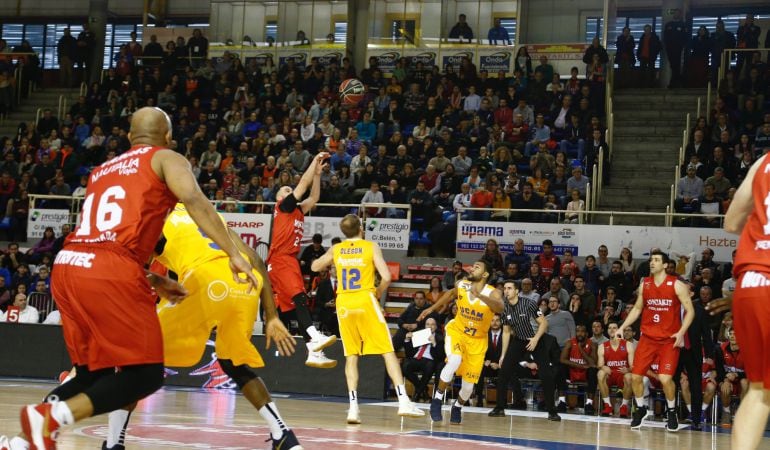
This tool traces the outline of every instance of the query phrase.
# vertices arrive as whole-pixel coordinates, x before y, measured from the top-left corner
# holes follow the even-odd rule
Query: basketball
[[[363,100],[366,89],[364,85],[360,80],[353,78],[344,80],[340,85],[339,90],[340,97],[343,104],[352,105],[357,105]]]

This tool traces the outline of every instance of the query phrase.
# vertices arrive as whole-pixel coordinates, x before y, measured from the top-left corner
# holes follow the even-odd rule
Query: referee
[[[502,315],[503,330],[502,339],[502,360],[497,382],[497,399],[495,408],[489,413],[490,417],[504,417],[507,398],[508,383],[515,381],[514,395],[519,397],[513,401],[515,406],[522,403],[520,384],[515,372],[516,364],[523,360],[527,352],[531,352],[538,367],[538,376],[543,385],[546,406],[548,411],[548,420],[555,421],[562,420],[556,411],[554,399],[555,381],[559,366],[559,348],[554,337],[546,334],[548,323],[535,302],[520,296],[514,281],[506,280],[504,284],[504,309]],[[533,322],[537,322],[537,331],[535,332]]]

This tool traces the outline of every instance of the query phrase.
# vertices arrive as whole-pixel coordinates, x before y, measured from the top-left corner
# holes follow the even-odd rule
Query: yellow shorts
[[[247,294],[248,285],[235,283],[228,265],[229,258],[220,258],[201,265],[180,277],[180,283],[189,291],[189,295],[181,303],[174,305],[163,299],[158,306],[158,313],[163,336],[165,365],[177,367],[190,367],[201,360],[212,329],[216,327],[215,351],[218,358],[231,360],[235,366],[244,364],[256,368],[263,367],[264,363],[260,355],[251,342],[252,331],[259,307],[260,289],[254,289]]]
[[[448,325],[446,328],[445,347],[445,351],[447,356],[454,354],[461,357],[462,361],[456,373],[461,376],[463,380],[474,384],[478,382],[483,368],[484,360],[488,345],[488,340],[486,335],[482,338],[478,338],[470,337]]]
[[[394,351],[389,330],[380,305],[372,292],[360,292],[359,293],[343,294],[337,295],[336,304],[340,333],[343,344],[345,356],[356,355],[383,354]]]

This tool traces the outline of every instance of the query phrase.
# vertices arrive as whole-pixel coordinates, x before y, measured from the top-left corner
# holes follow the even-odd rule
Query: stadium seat
[[[387,262],[388,267],[391,275],[391,281],[398,281],[400,278],[400,273],[401,267],[400,263],[396,262]]]

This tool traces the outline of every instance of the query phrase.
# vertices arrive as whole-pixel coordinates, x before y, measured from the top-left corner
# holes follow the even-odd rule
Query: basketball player
[[[52,290],[62,316],[63,332],[70,357],[77,370],[75,378],[51,391],[47,402],[21,408],[22,433],[33,449],[54,449],[59,428],[93,416],[119,409],[149,395],[162,385],[164,372],[162,336],[150,282],[157,282],[156,289],[163,295],[177,296],[181,288],[175,283],[158,282],[157,276],[148,281],[143,267],[151,255],[167,214],[179,200],[185,204],[191,216],[205,234],[229,256],[229,269],[233,272],[235,281],[259,285],[251,266],[239,252],[227,229],[199,188],[188,161],[181,155],[167,148],[171,139],[171,123],[167,115],[159,108],[145,107],[133,114],[129,136],[132,147],[125,153],[99,166],[91,173],[80,226],[68,236],[54,263]]]
[[[387,371],[396,389],[399,403],[398,416],[422,417],[425,413],[413,405],[406,393],[402,372],[393,348],[390,333],[378,300],[387,289],[391,279],[390,272],[377,244],[364,240],[361,222],[357,216],[348,213],[340,222],[340,228],[346,239],[330,248],[324,255],[312,262],[311,271],[318,272],[334,264],[338,282],[336,304],[340,332],[346,359],[345,375],[349,392],[350,406],[347,418],[347,424],[361,424],[357,395],[358,377],[358,358],[363,355],[383,355]],[[375,268],[381,279],[380,284],[375,288]]]
[[[682,398],[688,411],[692,425],[692,429],[702,429],[700,422],[716,394],[717,390],[717,375],[714,363],[712,359],[706,357],[701,350],[701,362],[696,369],[698,373],[691,377],[689,369],[682,371],[680,375],[680,382]],[[699,400],[695,399],[695,391],[700,388],[700,405],[698,405]],[[698,383],[695,387],[692,383]]]
[[[598,347],[598,384],[602,399],[602,416],[610,416],[614,413],[610,398],[609,389],[614,386],[622,389],[622,402],[619,412],[621,418],[629,418],[629,402],[632,392],[632,376],[630,370],[634,362],[634,347],[625,340],[617,336],[618,326],[617,322],[610,322],[608,326],[608,332],[611,339]]]
[[[488,333],[494,314],[500,314],[504,309],[502,293],[486,282],[494,271],[487,261],[479,260],[474,264],[466,279],[456,282],[454,288],[445,292],[439,300],[420,314],[418,321],[424,320],[435,311],[440,311],[447,303],[456,298],[457,314],[446,326],[445,348],[447,362],[440,374],[440,381],[430,405],[431,418],[435,422],[441,422],[443,418],[441,408],[444,394],[456,374],[462,375],[462,385],[458,397],[451,408],[450,424],[460,424],[462,420],[462,407],[470,398],[482,372],[484,360],[488,345]]]
[[[643,397],[643,378],[651,365],[658,359],[659,367],[659,377],[665,394],[667,405],[667,431],[676,432],[678,428],[678,422],[675,406],[676,387],[673,376],[677,369],[680,349],[685,343],[685,334],[694,317],[694,311],[690,296],[689,288],[675,276],[666,274],[665,269],[669,257],[658,249],[650,254],[650,276],[641,280],[636,301],[623,324],[616,333],[617,338],[622,338],[624,330],[635,322],[641,314],[641,336],[635,350],[635,358],[632,370],[632,380],[637,409],[633,413],[631,428],[637,430],[648,413]],[[680,315],[682,306],[685,310],[684,318]]]
[[[280,353],[286,357],[294,352],[294,340],[278,317],[269,280],[262,259],[231,231],[235,243],[256,269],[254,274],[260,284],[256,291],[247,292],[225,276],[227,260],[226,255],[207,237],[200,232],[183,205],[178,204],[164,224],[162,237],[155,249],[156,261],[177,274],[182,285],[189,294],[181,304],[163,298],[157,308],[163,334],[165,365],[173,367],[189,367],[200,361],[213,327],[217,328],[215,350],[220,367],[236,384],[246,398],[259,412],[269,425],[274,449],[301,449],[293,432],[286,426],[261,379],[248,367],[263,368],[265,363],[250,341],[261,298],[265,321],[265,333],[268,345],[274,340]],[[103,448],[109,450],[124,449],[124,434],[128,423],[129,410],[117,410],[110,413],[107,441]]]
[[[728,341],[721,344],[716,353],[716,368],[718,375],[718,379],[723,380],[719,386],[721,400],[723,407],[721,424],[724,426],[732,426],[730,412],[731,396],[735,395],[739,395],[742,401],[748,390],[748,381],[746,377],[744,359],[735,336],[735,330],[730,330],[728,336]]]
[[[767,299],[770,288],[770,240],[767,236],[770,232],[767,204],[770,197],[770,167],[768,158],[765,154],[751,168],[737,191],[725,217],[725,230],[731,233],[741,233],[736,254],[733,272],[737,279],[732,304],[735,335],[742,348],[746,377],[749,382],[749,387],[735,416],[731,441],[733,449],[748,449],[757,448],[764,431],[770,411],[770,361],[767,356],[770,351],[770,304]]]
[[[322,151],[314,158],[294,189],[289,186],[283,186],[277,191],[268,258],[268,273],[275,295],[275,300],[281,319],[288,325],[289,320],[297,319],[308,350],[307,366],[319,368],[334,368],[338,362],[325,357],[323,349],[336,342],[336,335],[325,336],[314,327],[308,307],[309,297],[305,291],[304,282],[298,259],[304,228],[304,215],[311,211],[320,198],[320,177],[324,165],[323,161],[329,157],[328,153]],[[301,201],[309,187],[310,196]]]
[[[560,362],[563,368],[564,377],[573,383],[578,382],[587,382],[584,411],[586,415],[594,415],[593,398],[595,396],[597,379],[597,350],[596,346],[588,336],[586,325],[582,324],[578,324],[575,328],[575,336],[566,341],[565,345],[560,354]]]

